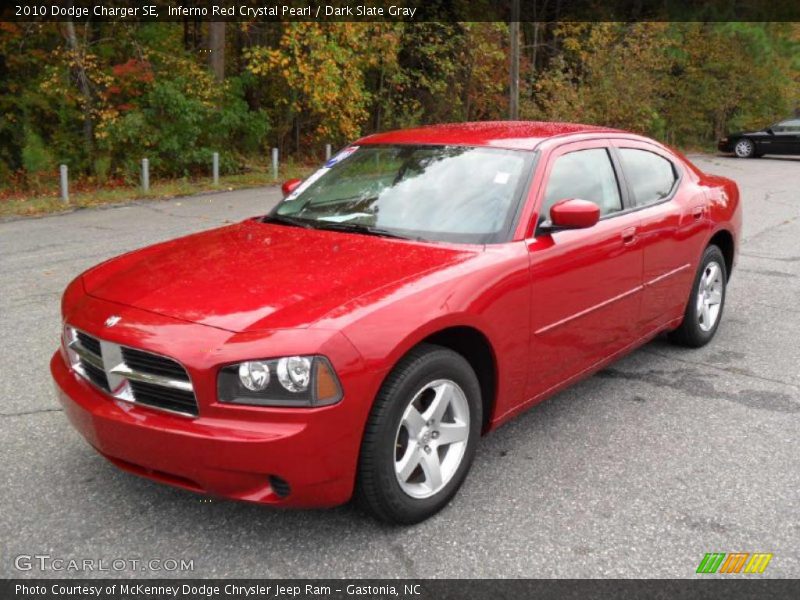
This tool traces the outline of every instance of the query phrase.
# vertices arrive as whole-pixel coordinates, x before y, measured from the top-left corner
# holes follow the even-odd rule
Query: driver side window
[[[614,169],[607,148],[593,148],[569,153],[561,156],[556,159],[550,174],[539,218],[539,224],[549,219],[550,208],[559,200],[576,198],[593,202],[599,206],[601,216],[621,211],[622,205],[619,187]]]

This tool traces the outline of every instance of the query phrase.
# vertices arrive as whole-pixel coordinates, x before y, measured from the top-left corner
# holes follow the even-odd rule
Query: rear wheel
[[[737,141],[734,148],[734,151],[737,157],[742,158],[750,158],[755,156],[755,147],[753,142],[748,139],[744,138]]]
[[[389,375],[377,398],[369,419],[362,444],[358,475],[357,496],[361,505],[378,518],[387,522],[408,524],[418,522],[432,516],[447,504],[464,481],[473,459],[482,421],[480,387],[474,371],[462,356],[446,348],[424,344],[410,352]]]
[[[714,245],[710,245],[704,252],[685,311],[683,321],[677,329],[669,334],[671,341],[681,345],[692,347],[700,347],[708,343],[714,336],[721,320],[725,300],[727,281],[727,275],[725,259],[720,249]]]

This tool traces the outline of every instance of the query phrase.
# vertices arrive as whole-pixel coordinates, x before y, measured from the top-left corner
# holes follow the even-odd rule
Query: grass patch
[[[271,168],[254,168],[240,174],[221,176],[218,186],[213,184],[212,178],[151,179],[149,192],[145,193],[137,186],[121,186],[106,188],[100,187],[70,192],[70,201],[68,205],[62,201],[58,189],[51,193],[42,195],[16,195],[0,199],[0,218],[19,216],[34,216],[69,211],[79,208],[84,208],[149,199],[157,200],[190,195],[202,192],[224,191],[279,184],[288,179],[307,177],[315,168],[310,166],[287,163],[282,168],[277,181],[273,178]]]

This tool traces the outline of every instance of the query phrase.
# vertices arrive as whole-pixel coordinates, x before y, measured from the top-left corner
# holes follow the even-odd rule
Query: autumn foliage
[[[436,122],[507,118],[508,109],[509,30],[505,23],[225,23],[223,74],[209,70],[208,23],[75,23],[0,23],[0,187],[35,187],[62,162],[69,165],[72,173],[101,181],[135,178],[138,161],[147,155],[157,176],[189,175],[208,170],[211,152],[220,152],[224,171],[233,172],[277,146],[284,156],[319,159],[326,142],[336,147],[369,132]],[[645,133],[677,145],[707,146],[726,131],[764,125],[790,114],[800,105],[800,26],[788,23],[523,23],[521,30],[521,118],[606,124]]]

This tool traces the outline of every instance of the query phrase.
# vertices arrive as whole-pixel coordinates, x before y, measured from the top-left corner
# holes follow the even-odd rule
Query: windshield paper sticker
[[[359,146],[351,146],[343,150],[326,162],[324,166],[305,179],[294,191],[282,201],[287,202],[295,199],[309,187],[328,172],[332,166],[346,158],[358,150]]]
[[[494,179],[494,183],[503,185],[507,183],[509,179],[510,175],[510,173],[504,172],[497,172],[495,177]]]

